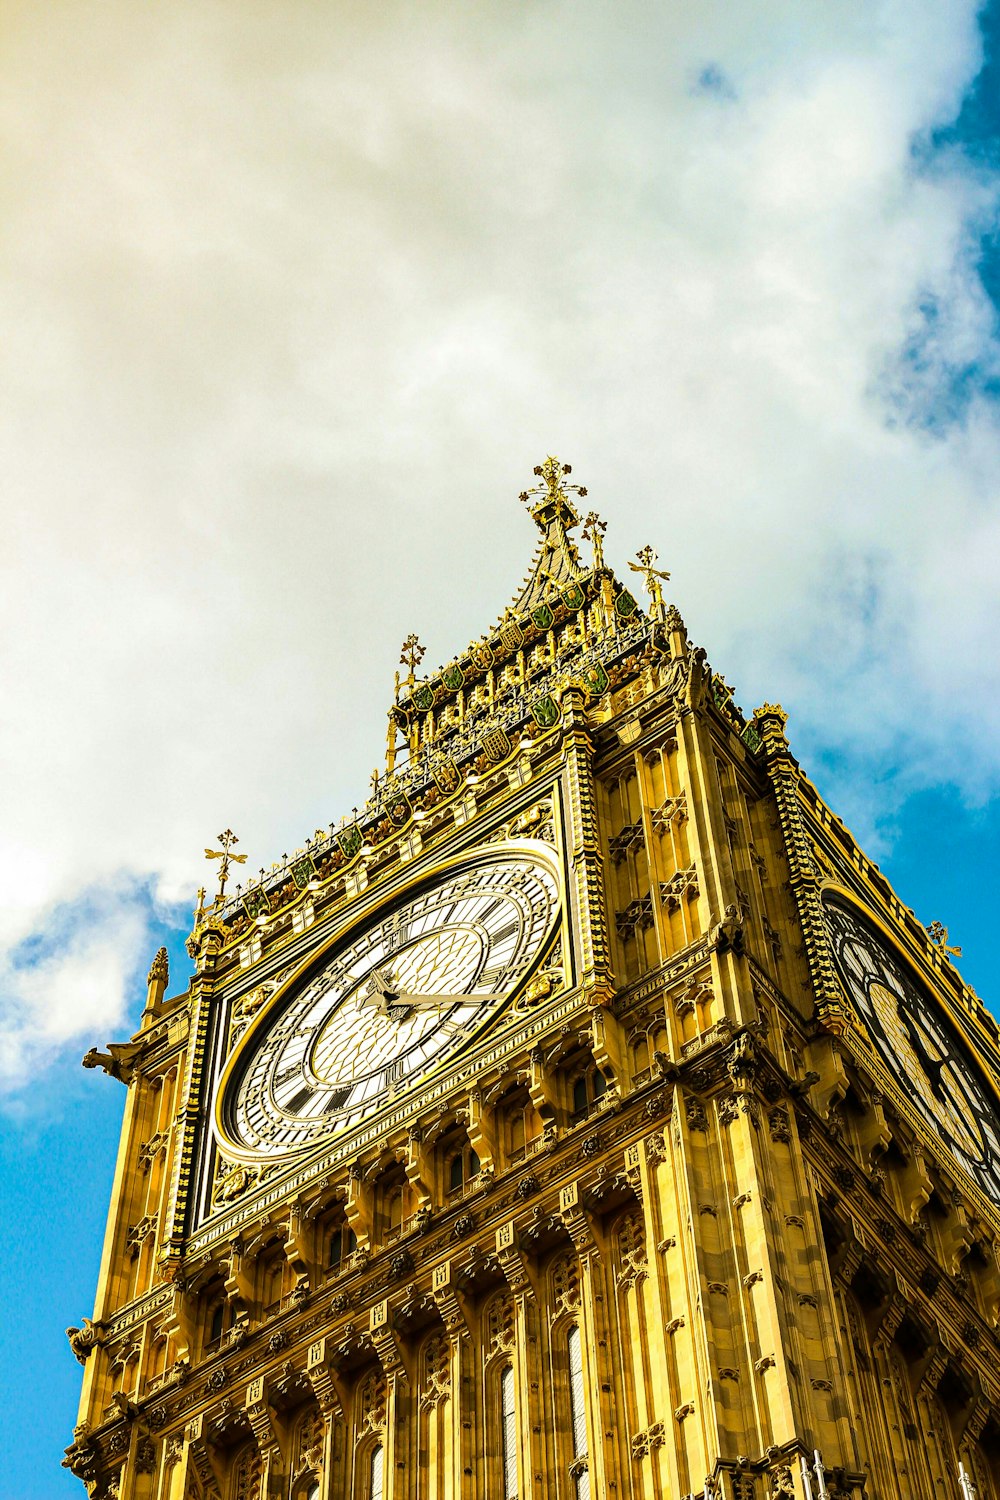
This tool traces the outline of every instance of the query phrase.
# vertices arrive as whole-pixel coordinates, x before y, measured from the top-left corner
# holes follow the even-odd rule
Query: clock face
[[[554,931],[560,912],[559,884],[551,850],[527,839],[515,845],[498,845],[446,868],[414,891],[371,913],[327,952],[320,966],[291,981],[248,1032],[227,1067],[220,1086],[216,1124],[226,1149],[244,1157],[288,1155],[356,1125],[394,1092],[466,1045],[529,975]]]
[[[975,1059],[929,994],[917,984],[904,962],[882,936],[854,908],[827,898],[824,908],[839,976],[866,1027],[871,1040],[902,1089],[961,1164],[995,1202],[1000,1204],[1000,1143],[995,1096]]]

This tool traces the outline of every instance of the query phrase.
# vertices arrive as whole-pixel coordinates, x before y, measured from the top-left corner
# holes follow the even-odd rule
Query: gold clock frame
[[[460,1048],[450,1052],[439,1064],[433,1064],[405,1089],[414,1092],[435,1078],[481,1040],[485,1027],[500,1024],[550,953],[568,918],[567,883],[559,850],[543,840],[527,838],[478,845],[437,862],[394,889],[373,890],[369,901],[338,927],[322,945],[313,951],[285,978],[233,1048],[219,1076],[211,1112],[213,1133],[217,1145],[229,1158],[255,1166],[266,1158],[232,1139],[224,1124],[224,1111],[233,1080],[291,991],[310,974],[323,968],[335,950],[383,909],[387,910],[405,902],[409,894],[434,884],[458,869],[528,858],[546,867],[556,882],[558,897],[555,913],[536,949],[535,955],[515,986]],[[267,1164],[287,1165],[370,1123],[384,1106],[376,1105],[364,1119],[340,1130],[318,1133],[306,1144],[284,1152],[268,1153]]]

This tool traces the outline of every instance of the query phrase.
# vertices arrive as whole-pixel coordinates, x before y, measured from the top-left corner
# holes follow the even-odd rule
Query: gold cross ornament
[[[223,847],[219,850],[205,849],[205,858],[212,860],[217,859],[221,861],[219,869],[219,889],[217,895],[217,901],[222,901],[231,863],[245,864],[247,858],[247,854],[235,854],[231,852],[232,846],[239,842],[237,836],[228,828],[218,836],[218,841]]]

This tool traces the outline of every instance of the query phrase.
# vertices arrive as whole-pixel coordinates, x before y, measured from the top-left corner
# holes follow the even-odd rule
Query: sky
[[[1000,503],[1000,1],[916,0],[571,4],[177,3],[7,3],[0,32],[0,764],[0,1168],[15,1252],[3,1258],[18,1385],[0,1407],[18,1435],[0,1489],[29,1500],[83,1493],[57,1464],[74,1424],[79,1372],[61,1332],[90,1311],[124,1091],[78,1059],[136,1026],[150,957],[167,941],[175,989],[187,979],[183,943],[207,845],[231,826],[257,869],[361,802],[379,760],[400,642],[415,629],[436,665],[481,633],[511,598],[534,544],[517,496],[548,452],[567,460],[608,522],[606,554],[618,571],[647,542],[672,574],[668,592],[744,707],[781,700],[799,760],[923,921],[943,920],[964,951],[959,967],[988,1003],[1000,997],[994,944],[1000,816]]]

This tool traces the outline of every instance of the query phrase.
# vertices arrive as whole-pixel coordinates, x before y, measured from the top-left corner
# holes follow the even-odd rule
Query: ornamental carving
[[[648,1274],[644,1221],[640,1210],[635,1210],[623,1216],[614,1232],[618,1263],[617,1286],[630,1288]]]
[[[365,1380],[360,1388],[359,1401],[360,1424],[363,1431],[370,1432],[379,1432],[384,1429],[387,1417],[387,1389],[384,1375],[380,1372],[372,1372]]]
[[[513,1298],[507,1294],[502,1294],[494,1299],[489,1305],[487,1316],[488,1358],[508,1354],[513,1350],[515,1343],[515,1310]]]
[[[552,1266],[551,1275],[553,1306],[551,1317],[554,1319],[564,1314],[574,1315],[579,1311],[580,1301],[579,1264],[575,1254],[567,1253],[557,1257]]]
[[[431,1338],[425,1346],[423,1359],[422,1386],[420,1398],[420,1406],[425,1409],[436,1407],[449,1399],[451,1395],[451,1374],[450,1345],[447,1335],[441,1334]]]

